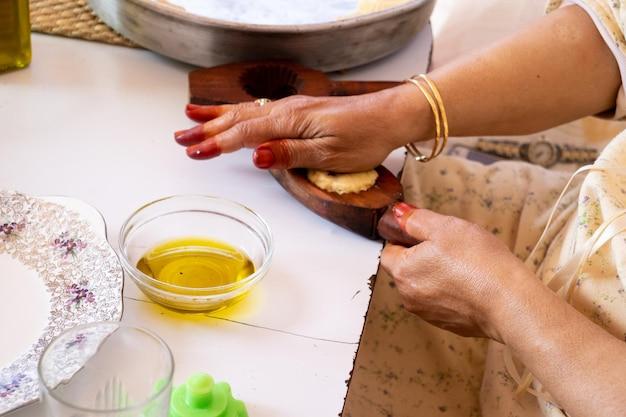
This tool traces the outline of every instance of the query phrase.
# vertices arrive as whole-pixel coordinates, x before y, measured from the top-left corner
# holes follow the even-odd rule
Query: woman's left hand
[[[443,215],[424,209],[417,209],[400,202],[394,208],[394,214],[406,232],[422,242],[410,248],[387,244],[381,256],[381,264],[394,280],[406,309],[434,325],[464,336],[482,336],[501,341],[498,319],[500,310],[508,307],[506,294],[529,280],[534,280],[534,275],[500,240],[479,226],[457,218]]]
[[[256,148],[252,158],[256,166],[263,169],[312,168],[341,172],[357,172],[375,168],[395,149],[408,143],[429,138],[434,124],[431,111],[425,99],[413,85],[403,85],[373,93],[353,96],[329,97],[290,96],[264,105],[254,102],[231,105],[205,106],[188,105],[186,112],[189,117],[203,124],[175,133],[176,141],[187,148],[187,155],[194,159],[209,159],[224,153],[235,152],[243,148]]]

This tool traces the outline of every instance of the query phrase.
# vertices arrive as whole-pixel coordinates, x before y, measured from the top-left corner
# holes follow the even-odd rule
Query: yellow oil
[[[29,0],[0,0],[0,71],[26,67],[31,62],[31,52],[29,10]]]
[[[246,278],[254,272],[254,265],[248,256],[242,251],[224,242],[196,237],[187,237],[173,240],[160,244],[148,251],[137,263],[137,268],[147,275],[161,282],[174,285],[188,289],[211,288],[236,283]]]

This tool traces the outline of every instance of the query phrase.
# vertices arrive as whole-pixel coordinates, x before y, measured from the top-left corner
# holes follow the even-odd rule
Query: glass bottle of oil
[[[29,13],[29,0],[0,0],[0,71],[26,67],[30,63],[31,59],[30,24]]]

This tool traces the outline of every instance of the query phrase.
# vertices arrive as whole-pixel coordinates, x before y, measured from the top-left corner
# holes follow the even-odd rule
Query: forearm
[[[524,134],[546,129],[588,115],[596,114],[612,108],[621,82],[616,60],[587,13],[577,6],[570,6],[555,11],[527,29],[480,52],[459,59],[429,74],[440,90],[447,110],[451,136]],[[413,107],[415,112],[413,119],[418,138],[428,139],[433,136],[433,122],[430,107],[413,85],[404,85],[397,88],[399,106]]]
[[[514,285],[503,292],[499,301],[493,304],[498,307],[491,312],[499,337],[538,379],[559,404],[573,417],[601,417],[626,415],[626,343],[612,336],[558,297],[528,272],[524,271]]]

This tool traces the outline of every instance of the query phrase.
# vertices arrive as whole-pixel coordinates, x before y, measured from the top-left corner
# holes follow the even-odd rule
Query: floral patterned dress
[[[565,190],[570,174],[548,170],[522,162],[504,161],[487,166],[459,158],[442,156],[424,165],[408,159],[402,177],[407,202],[479,224],[502,239],[517,257],[525,260],[539,278],[591,320],[619,339],[626,341],[626,233],[606,234],[605,227],[621,230],[626,229],[626,131],[611,141],[593,167]],[[568,413],[550,400],[549,393],[541,391],[540,381],[532,380],[529,389],[517,394],[523,364],[506,362],[512,358],[506,347],[496,342],[460,337],[432,326],[404,311],[390,279],[380,272],[373,299],[358,359],[346,407],[348,416],[408,416],[563,417]],[[589,12],[620,63],[623,80],[626,73],[624,28],[626,24],[626,0],[581,0],[575,2]],[[626,115],[623,87],[616,105],[616,117]],[[573,265],[574,274],[564,278],[562,271]],[[548,11],[559,7],[563,1],[550,1]],[[551,211],[558,199],[558,209],[548,225]],[[537,245],[544,228],[546,233]]]

